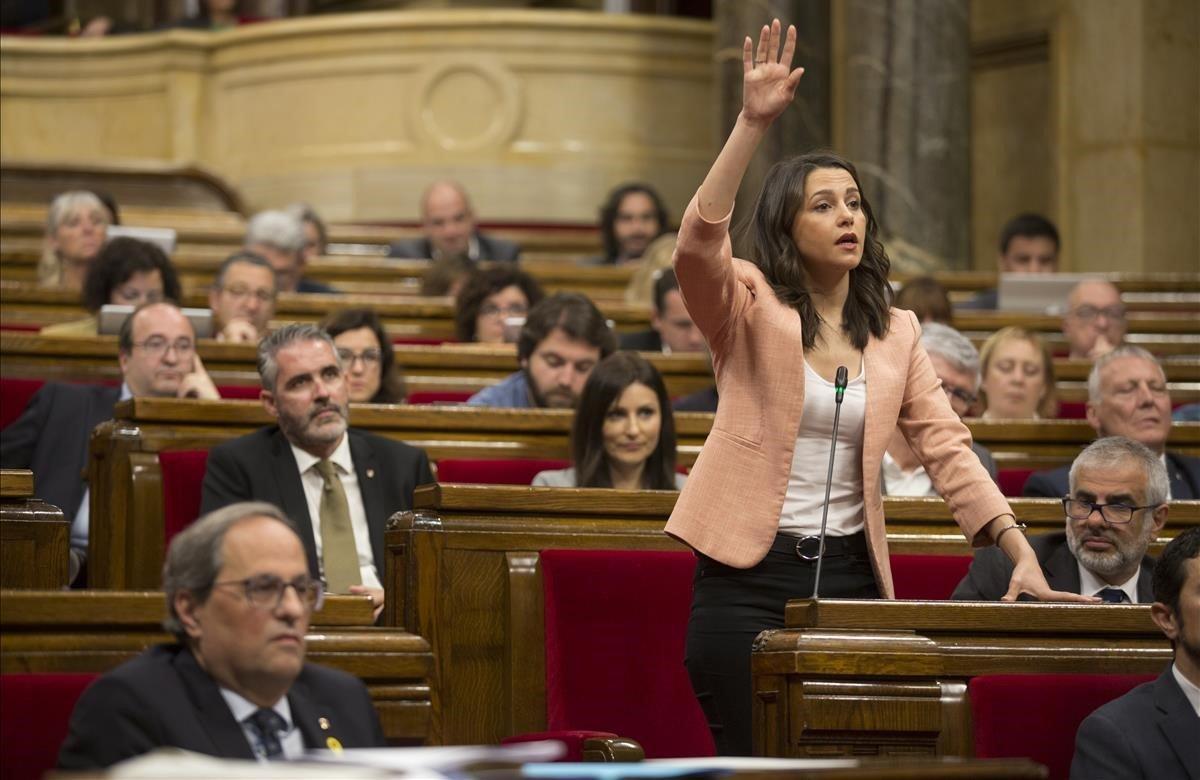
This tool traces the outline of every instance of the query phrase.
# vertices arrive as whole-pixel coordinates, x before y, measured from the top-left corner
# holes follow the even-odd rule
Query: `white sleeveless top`
[[[794,536],[817,535],[820,531],[835,406],[835,385],[823,378],[805,362],[805,398],[800,427],[793,453],[791,471],[779,523],[779,532]],[[862,530],[864,524],[862,457],[865,417],[866,385],[865,364],[848,384],[841,407],[827,526],[828,536],[846,536]]]

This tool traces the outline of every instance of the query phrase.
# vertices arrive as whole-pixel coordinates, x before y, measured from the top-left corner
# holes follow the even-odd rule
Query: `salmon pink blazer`
[[[805,379],[800,315],[780,302],[762,272],[749,261],[733,258],[728,232],[729,216],[716,223],[703,219],[693,198],[683,218],[673,261],[686,307],[711,346],[719,400],[715,421],[664,530],[702,554],[736,568],[751,568],[764,558],[776,535],[804,403]],[[916,453],[967,539],[977,547],[991,543],[983,527],[998,515],[1011,514],[1010,507],[971,449],[971,434],[952,409],[921,343],[920,327],[912,312],[892,309],[889,333],[882,339],[871,338],[862,355],[867,386],[863,449],[864,528],[876,580],[883,597],[895,598],[887,547],[880,482],[881,460],[897,424]]]

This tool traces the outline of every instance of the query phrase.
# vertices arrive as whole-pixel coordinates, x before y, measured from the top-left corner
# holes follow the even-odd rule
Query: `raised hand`
[[[758,43],[755,48],[750,37],[745,38],[743,46],[743,59],[744,73],[742,114],[747,121],[760,124],[769,124],[783,112],[791,103],[804,70],[801,66],[793,70],[791,66],[796,45],[796,29],[789,24],[781,51],[781,22],[775,18],[770,26],[764,25],[760,32]]]

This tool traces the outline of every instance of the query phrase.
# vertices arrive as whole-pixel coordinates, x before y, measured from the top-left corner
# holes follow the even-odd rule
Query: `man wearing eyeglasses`
[[[266,334],[269,321],[274,316],[277,293],[276,271],[264,257],[248,252],[239,252],[226,259],[219,268],[209,293],[209,306],[213,313],[214,327],[218,340],[242,343],[256,343]]]
[[[1066,530],[1029,539],[1052,589],[1097,597],[1105,603],[1149,603],[1153,601],[1152,580],[1153,562],[1145,553],[1164,526],[1168,516],[1166,470],[1158,456],[1144,445],[1123,437],[1106,437],[1093,442],[1077,457],[1069,472],[1069,494],[1062,499]],[[1012,566],[1005,556],[990,548],[977,552],[966,576],[951,597],[966,600],[999,600],[1006,591]]]
[[[221,757],[264,762],[300,758],[306,749],[326,748],[335,741],[345,747],[383,747],[383,733],[365,685],[350,674],[305,662],[305,641],[312,613],[320,608],[324,596],[320,582],[310,578],[304,548],[293,526],[276,507],[263,503],[238,503],[204,516],[173,539],[166,556],[163,585],[168,615],[163,624],[176,638],[176,643],[156,646],[99,678],[78,700],[59,758],[59,768],[77,770],[102,768],[164,746]]]
[[[31,399],[21,417],[8,426],[0,437],[0,467],[30,469],[35,473],[38,497],[62,510],[65,517],[72,518],[70,576],[72,581],[86,558],[90,518],[88,486],[83,476],[87,465],[88,438],[95,426],[112,418],[114,405],[120,400],[136,397],[190,397],[215,400],[220,396],[196,353],[194,327],[173,302],[156,302],[140,306],[123,324],[118,337],[118,356],[123,382],[120,387],[47,382]]]
[[[1071,358],[1093,360],[1121,345],[1125,335],[1127,325],[1125,308],[1121,300],[1120,291],[1111,283],[1103,280],[1091,279],[1079,282],[1071,291],[1068,297],[1068,310],[1063,318],[1062,331],[1069,345]]]

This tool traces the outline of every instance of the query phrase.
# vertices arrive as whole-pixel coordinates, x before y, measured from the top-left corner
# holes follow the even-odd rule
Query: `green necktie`
[[[348,593],[350,585],[361,585],[361,577],[356,547],[347,498],[335,465],[329,459],[323,459],[315,466],[325,481],[319,508],[323,566],[327,591],[333,593]]]

